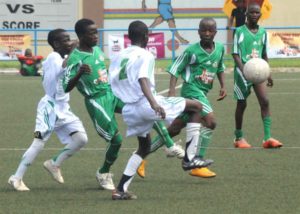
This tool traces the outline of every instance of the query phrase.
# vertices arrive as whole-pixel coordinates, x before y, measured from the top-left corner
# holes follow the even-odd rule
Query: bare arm
[[[218,97],[217,101],[223,100],[227,95],[227,93],[225,87],[225,76],[224,72],[221,72],[217,74],[217,75],[220,85],[219,97]]]
[[[168,95],[169,97],[174,96],[175,96],[176,92],[175,86],[176,87],[177,80],[176,76],[172,75],[171,74],[169,86],[169,91]]]
[[[91,73],[91,69],[89,65],[85,64],[82,64],[79,68],[78,72],[74,78],[69,81],[67,86],[65,90],[65,92],[70,92],[76,85],[82,75],[82,74],[87,73],[85,74],[89,74]]]
[[[270,75],[267,81],[267,85],[268,87],[272,87],[274,84],[271,74],[270,72]],[[262,55],[262,59],[263,59],[267,62],[268,62],[268,58],[266,50],[264,48]]]
[[[240,69],[243,74],[243,69],[244,65],[241,60],[240,56],[237,54],[232,54],[234,61],[239,69]]]
[[[163,119],[164,119],[166,115],[164,109],[159,105],[158,104],[155,99],[153,95],[149,86],[149,80],[146,78],[140,78],[139,81],[139,83],[144,94],[150,104],[152,109]]]

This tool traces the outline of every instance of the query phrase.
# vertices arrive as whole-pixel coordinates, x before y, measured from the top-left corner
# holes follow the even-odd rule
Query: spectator
[[[246,7],[245,0],[234,0],[234,1],[237,6],[236,8],[232,10],[231,16],[229,20],[229,24],[228,29],[232,27],[238,27],[244,25],[246,20]],[[235,25],[232,24],[236,23],[235,24]]]
[[[38,71],[41,67],[41,60],[44,58],[41,56],[33,56],[32,54],[32,50],[28,48],[27,50],[26,48],[24,55],[19,55],[17,56],[19,61],[21,65],[20,70],[20,74],[24,76],[40,76],[40,72],[39,74]]]

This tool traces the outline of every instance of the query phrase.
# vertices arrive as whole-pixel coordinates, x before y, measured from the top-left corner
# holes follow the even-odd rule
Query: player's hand
[[[166,115],[165,111],[162,107],[157,104],[153,104],[155,105],[151,106],[152,108],[158,116],[159,116],[163,119],[165,119]]]
[[[174,89],[169,89],[168,96],[169,97],[174,97],[176,94],[176,90]]]
[[[273,84],[273,80],[270,76],[267,80],[267,87],[273,87],[274,83]]]
[[[91,69],[89,65],[85,64],[81,64],[79,68],[79,73],[82,74],[90,74],[91,73]]]
[[[223,88],[221,88],[219,92],[219,98],[218,96],[217,101],[220,101],[224,99],[227,95],[227,93],[225,89]]]

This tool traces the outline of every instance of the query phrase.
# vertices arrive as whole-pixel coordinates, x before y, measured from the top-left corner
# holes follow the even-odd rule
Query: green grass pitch
[[[22,77],[18,75],[0,75],[0,205],[0,213],[64,213],[161,213],[165,214],[173,213],[238,214],[279,214],[284,213],[295,214],[300,213],[300,150],[299,117],[300,104],[299,93],[300,78],[299,73],[273,73],[275,84],[273,88],[268,90],[271,107],[273,125],[272,134],[284,143],[284,147],[277,150],[266,150],[261,147],[263,132],[258,103],[254,94],[249,98],[244,120],[244,127],[245,137],[255,148],[246,150],[233,149],[234,114],[235,102],[232,96],[233,74],[226,74],[226,81],[228,96],[225,100],[220,102],[216,101],[219,87],[217,79],[209,96],[213,106],[218,124],[206,156],[216,161],[210,168],[217,173],[217,178],[207,179],[192,177],[182,170],[180,160],[166,158],[162,148],[148,158],[146,179],[142,179],[136,176],[129,189],[139,196],[137,201],[111,201],[111,191],[104,191],[99,189],[95,177],[95,173],[103,159],[106,143],[96,133],[85,109],[81,95],[75,89],[71,94],[71,106],[73,110],[82,120],[87,130],[89,138],[89,143],[84,149],[65,162],[62,168],[65,184],[61,185],[55,182],[42,167],[42,163],[54,155],[62,147],[54,134],[48,142],[46,146],[26,173],[24,181],[32,191],[28,192],[15,192],[7,183],[8,178],[15,170],[25,149],[30,145],[32,141],[37,103],[43,94],[40,77]],[[124,141],[119,158],[112,168],[115,184],[117,184],[131,153],[135,150],[137,143],[136,138],[129,138]],[[169,75],[161,74],[156,77],[158,92],[167,88]],[[118,115],[120,130],[124,134],[126,126]],[[185,141],[185,130],[176,138]]]

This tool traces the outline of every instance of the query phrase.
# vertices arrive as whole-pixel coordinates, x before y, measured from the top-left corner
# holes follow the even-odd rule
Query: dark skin
[[[273,86],[273,80],[271,76],[267,79],[267,84],[262,83],[253,85],[253,88],[259,103],[261,110],[261,117],[264,118],[268,116],[270,116],[269,103],[267,96],[266,86],[271,87]],[[261,16],[260,6],[257,4],[250,4],[246,13],[247,18],[247,22],[246,25],[250,31],[254,34],[256,34],[257,33],[259,28],[258,21]],[[246,100],[239,100],[238,99],[235,113],[235,117],[236,129],[242,129],[243,119],[243,115],[245,110],[247,106],[247,104]],[[233,54],[233,58],[235,62],[239,69],[243,72],[244,65],[239,55],[237,54]],[[265,49],[264,49],[262,54],[262,58],[267,61],[268,61],[267,53]]]
[[[79,44],[78,48],[80,51],[87,52],[93,52],[93,48],[98,42],[98,37],[97,26],[94,24],[90,25],[89,25],[86,27],[86,31],[83,36],[82,34],[79,38]],[[81,64],[83,65],[80,65],[77,75],[72,79],[70,80],[68,85],[66,89],[66,92],[68,92],[72,90],[76,85],[80,78],[83,74],[89,74],[91,73],[91,69],[89,65],[85,64]]]
[[[164,119],[166,115],[165,111],[156,101],[151,91],[149,80],[148,78],[140,78],[139,81],[141,88],[151,107],[162,119]],[[146,157],[150,150],[151,143],[151,139],[150,134],[147,134],[146,137],[142,137],[138,136],[139,146],[136,153],[137,154],[144,159]],[[196,122],[200,120],[198,112],[202,109],[202,105],[198,102],[191,100],[186,99],[186,106],[185,111],[195,112],[191,115],[191,120]],[[141,35],[140,37],[132,39],[129,34],[129,37],[131,40],[132,45],[139,46],[137,47],[145,48],[148,42],[148,30],[147,30],[146,30],[144,35]],[[148,29],[146,25],[144,27]]]
[[[215,36],[217,32],[216,26],[216,22],[212,19],[205,19],[200,22],[198,32],[200,39],[200,46],[209,54],[213,52],[215,48],[214,39]],[[170,136],[173,137],[179,134],[182,128],[186,127],[186,123],[180,118],[178,118],[173,121],[171,125],[168,129]],[[201,118],[201,123],[206,127],[211,129],[215,129],[216,125],[215,118],[213,114],[214,113],[210,113],[204,117]],[[226,97],[227,93],[226,93],[224,81],[225,77],[223,72],[217,74],[218,79],[221,87],[219,92],[219,96],[218,101],[222,100]],[[170,85],[169,96],[175,96],[175,89],[177,81],[177,79],[175,76],[171,76],[170,81]]]

